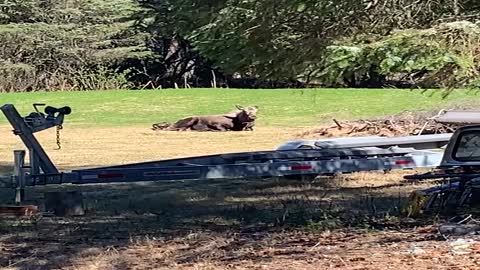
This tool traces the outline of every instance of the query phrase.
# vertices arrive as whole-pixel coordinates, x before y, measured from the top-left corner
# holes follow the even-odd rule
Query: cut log
[[[439,226],[439,232],[444,235],[451,235],[458,236],[470,234],[474,234],[480,231],[480,225],[476,224],[444,224]]]
[[[49,192],[45,193],[45,211],[55,213],[53,214],[57,216],[81,216],[85,214],[83,204],[83,198],[82,193],[77,191],[71,192]]]

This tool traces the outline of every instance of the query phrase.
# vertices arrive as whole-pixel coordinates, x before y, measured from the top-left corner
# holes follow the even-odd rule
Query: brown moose
[[[252,106],[244,107],[236,105],[237,110],[222,115],[200,116],[193,116],[182,119],[172,124],[163,122],[151,125],[153,130],[181,131],[185,131],[189,130],[194,131],[241,131],[252,130],[255,123],[258,106]]]

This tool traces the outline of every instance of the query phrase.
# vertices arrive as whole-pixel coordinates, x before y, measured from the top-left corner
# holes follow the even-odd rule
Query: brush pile
[[[462,125],[438,123],[431,118],[437,114],[404,112],[400,114],[380,119],[348,121],[338,121],[333,119],[334,124],[305,131],[297,135],[301,138],[347,137],[366,136],[376,136],[389,137],[400,136],[419,135],[434,134],[451,133]]]

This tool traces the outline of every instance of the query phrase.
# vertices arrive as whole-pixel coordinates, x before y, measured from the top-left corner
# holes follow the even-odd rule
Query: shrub
[[[324,60],[319,63],[312,64],[308,79],[318,81],[328,86],[370,87],[389,86],[402,86],[430,88],[445,87],[466,87],[478,84],[480,41],[480,27],[473,23],[462,21],[463,22],[444,23],[432,28],[420,30],[415,29],[396,31],[389,35],[374,41],[357,42],[352,44],[339,44],[327,47]]]

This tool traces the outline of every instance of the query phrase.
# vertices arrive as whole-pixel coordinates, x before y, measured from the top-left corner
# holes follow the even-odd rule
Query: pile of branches
[[[451,124],[437,123],[429,116],[423,113],[413,113],[407,112],[401,114],[380,119],[349,121],[338,121],[334,119],[332,125],[326,126],[306,131],[298,135],[302,138],[323,137],[345,137],[368,136],[379,136],[386,137],[403,136],[416,135],[439,134],[454,132],[460,125]]]

